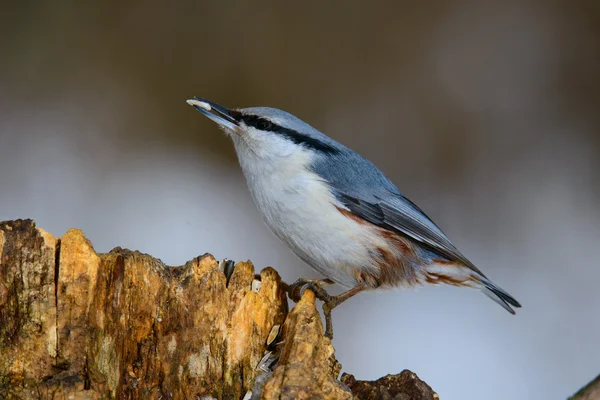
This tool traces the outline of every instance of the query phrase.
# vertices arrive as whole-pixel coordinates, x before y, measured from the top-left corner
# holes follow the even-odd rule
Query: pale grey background
[[[184,103],[195,94],[232,107],[266,105],[286,109],[373,160],[414,201],[429,213],[473,262],[525,305],[515,317],[476,292],[442,287],[361,295],[335,311],[337,356],[346,370],[365,380],[411,368],[445,399],[564,399],[600,372],[600,304],[597,248],[600,236],[600,79],[600,9],[597,1],[554,1],[334,2],[169,2],[156,0],[87,4],[68,2],[3,2],[0,17],[0,220],[29,217],[57,236],[74,226],[83,230],[101,253],[118,245],[147,252],[175,265],[205,252],[238,260],[252,259],[258,268],[274,265],[287,280],[317,276],[268,233],[252,203],[229,142],[212,123]]]

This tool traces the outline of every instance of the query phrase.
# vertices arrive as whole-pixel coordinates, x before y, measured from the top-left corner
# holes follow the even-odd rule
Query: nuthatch
[[[323,308],[326,321],[326,335],[332,337],[331,309],[361,291],[396,287],[409,287],[426,283],[469,287],[477,289],[514,315],[512,307],[521,307],[514,298],[493,283],[460,252],[428,216],[402,194],[390,180],[369,161],[287,112],[267,107],[229,109],[198,97],[187,102],[203,114],[218,124],[221,129],[232,138],[238,158],[252,196],[264,220],[274,234],[304,261],[329,279],[321,280],[299,279],[291,288],[294,293],[310,287],[324,303]],[[332,281],[350,289],[337,296],[329,296],[320,284]]]

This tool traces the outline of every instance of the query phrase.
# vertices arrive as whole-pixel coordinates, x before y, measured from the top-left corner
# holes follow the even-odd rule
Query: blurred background
[[[230,107],[271,106],[287,110],[375,162],[407,196],[422,207],[477,266],[524,305],[514,317],[475,291],[447,287],[365,294],[343,304],[334,314],[336,355],[346,371],[361,379],[373,379],[408,368],[416,373],[446,399],[564,399],[600,372],[600,268],[595,253],[600,237],[600,11],[598,1],[520,1],[358,2],[227,2],[138,0],[125,2],[2,2],[0,23],[0,220],[30,218],[58,237],[71,227],[82,229],[100,253],[119,245],[147,252],[174,266],[206,252],[236,260],[252,259],[258,269],[274,265],[287,281],[317,276],[269,233],[254,206],[229,141],[214,124],[184,102],[194,94]]]

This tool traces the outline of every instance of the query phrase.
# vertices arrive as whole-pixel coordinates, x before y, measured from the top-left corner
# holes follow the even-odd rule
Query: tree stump
[[[306,291],[299,303],[289,312],[284,283],[273,268],[265,268],[257,275],[251,262],[217,262],[209,253],[178,267],[167,267],[161,261],[139,252],[117,248],[106,254],[97,254],[81,231],[72,229],[59,239],[40,229],[30,219],[0,222],[0,398],[143,399],[438,399],[432,389],[409,371],[372,382],[362,382],[347,374],[339,381],[341,365],[336,361],[331,341],[323,335],[322,323],[312,291]]]

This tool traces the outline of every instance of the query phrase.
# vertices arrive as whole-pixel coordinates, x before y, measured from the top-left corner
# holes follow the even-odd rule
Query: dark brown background
[[[184,103],[194,94],[231,106],[268,105],[288,110],[373,160],[409,197],[423,207],[480,268],[523,303],[524,309],[514,318],[476,292],[451,288],[425,288],[421,290],[362,295],[336,310],[336,349],[344,368],[362,378],[373,378],[410,368],[448,399],[564,398],[598,373],[600,319],[598,245],[600,237],[600,8],[597,1],[554,1],[340,2],[214,2],[196,1],[152,1],[108,2],[93,5],[71,2],[1,2],[0,18],[0,220],[28,217],[58,236],[71,226],[83,229],[100,252],[119,245],[148,252],[176,265],[208,250],[220,258],[251,259],[260,267],[273,264],[288,280],[315,275],[267,232],[251,202],[229,141],[207,120]]]

